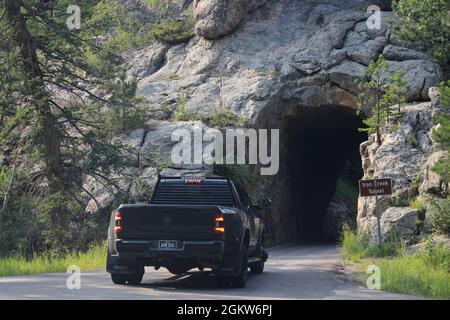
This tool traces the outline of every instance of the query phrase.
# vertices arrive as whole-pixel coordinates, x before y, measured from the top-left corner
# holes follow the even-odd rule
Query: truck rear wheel
[[[235,276],[231,276],[229,279],[232,286],[232,287],[239,288],[245,288],[248,277],[248,248],[244,245],[241,250],[240,262],[239,266],[240,270],[239,271],[239,275]]]
[[[122,285],[126,283],[126,275],[123,274],[111,273],[111,279],[113,283],[118,285]]]
[[[137,285],[141,283],[143,278],[144,272],[141,272],[139,271],[132,274],[126,275],[126,279],[128,284],[133,285]]]

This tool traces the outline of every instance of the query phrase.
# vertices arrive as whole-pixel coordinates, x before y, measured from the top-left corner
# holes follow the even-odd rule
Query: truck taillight
[[[216,215],[214,218],[214,233],[219,234],[224,234],[225,232],[224,220],[224,216],[222,215]]]
[[[114,216],[115,224],[114,229],[114,233],[116,233],[117,234],[122,232],[122,227],[121,223],[122,221],[122,217],[120,213],[121,212],[116,212]]]

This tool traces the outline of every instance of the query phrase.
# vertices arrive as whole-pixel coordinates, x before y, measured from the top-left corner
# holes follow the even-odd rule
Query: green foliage
[[[194,36],[194,26],[195,22],[193,16],[189,16],[185,19],[179,20],[172,18],[166,19],[152,25],[149,35],[149,39],[174,44],[186,42]]]
[[[404,251],[404,247],[402,243],[398,241],[395,235],[395,232],[391,233],[386,241],[380,245],[370,244],[369,238],[369,234],[358,235],[353,231],[344,228],[341,243],[341,253],[353,261],[357,261],[361,259],[373,257],[377,258],[382,257],[391,257],[401,255]]]
[[[365,252],[368,245],[369,240],[367,236],[360,237],[354,232],[348,229],[344,229],[342,234],[341,247],[341,253],[353,261],[359,260],[365,256]]]
[[[8,150],[7,156],[8,165],[18,164],[31,169],[19,172],[0,226],[0,253],[14,252],[29,256],[44,250],[60,255],[70,249],[85,249],[88,243],[104,237],[106,219],[101,212],[95,215],[87,215],[84,211],[88,197],[83,189],[82,178],[87,177],[107,187],[111,192],[120,193],[120,188],[111,176],[121,171],[127,163],[123,148],[110,144],[112,136],[124,131],[143,127],[149,115],[144,112],[144,100],[136,97],[137,80],[126,78],[121,67],[122,61],[121,54],[128,48],[143,45],[153,40],[182,41],[192,34],[193,17],[181,18],[170,17],[171,0],[150,0],[146,2],[152,10],[160,11],[157,16],[163,18],[153,29],[138,12],[126,10],[119,0],[81,0],[74,3],[70,0],[51,0],[51,11],[34,0],[15,1],[0,1],[0,99],[0,151]],[[66,24],[67,7],[72,4],[80,5],[82,14],[81,29],[69,30]],[[0,196],[5,192],[4,180],[10,173],[10,167],[0,170]],[[30,40],[24,41],[23,34],[29,34]],[[58,92],[57,100],[53,92]],[[5,2],[13,5],[6,7]]]
[[[407,41],[420,42],[427,44],[435,58],[441,61],[443,65],[447,64],[450,58],[450,17],[448,13],[450,9],[450,2],[447,0],[399,0],[393,1],[392,6],[394,11],[398,17],[398,20],[392,22],[393,26],[393,31],[403,39]]]
[[[407,136],[406,139],[406,143],[413,147],[413,148],[417,148],[419,144],[415,134],[412,130]]]
[[[40,223],[42,227],[43,243],[47,251],[56,255],[66,252],[70,247],[70,233],[68,232],[68,228],[71,216],[75,213],[84,210],[78,204],[64,194],[60,192],[51,195],[42,200],[38,207],[39,213]]]
[[[449,271],[442,268],[441,265],[436,265],[422,254],[410,256],[404,255],[394,258],[378,259],[369,263],[374,264],[380,267],[382,277],[381,288],[383,290],[411,295],[450,299],[450,278]],[[445,258],[448,259],[447,253]]]
[[[186,93],[183,92],[179,94],[179,98],[178,98],[176,111],[174,117],[175,121],[183,121],[198,120],[197,116],[188,114],[186,110]]]
[[[228,109],[220,107],[215,110],[209,114],[206,115],[201,119],[211,126],[220,128],[231,127],[245,127],[247,124],[247,120],[243,117],[237,115]]]
[[[172,0],[144,0],[145,5],[155,13],[157,14],[159,18],[164,17],[171,15],[170,8],[171,8]]]
[[[232,127],[244,127],[248,124],[245,118],[237,115],[224,107],[218,107],[213,111],[207,114],[189,113],[186,110],[186,95],[183,91],[179,96],[176,111],[174,117],[174,121],[202,121],[206,123],[210,126],[219,128]]]
[[[393,74],[389,79],[383,75],[388,71],[388,64],[383,55],[380,55],[376,61],[371,61],[367,69],[366,75],[368,80],[363,82],[355,79],[355,83],[358,87],[358,112],[365,110],[370,110],[370,114],[363,122],[367,126],[359,130],[371,133],[376,133],[378,142],[381,143],[381,128],[385,123],[394,119],[398,121],[401,117],[401,106],[406,100],[407,89],[406,86],[407,83],[404,79],[404,72],[400,71]],[[396,111],[392,110],[392,105],[397,105]]]
[[[54,256],[53,254],[43,253],[29,258],[22,255],[13,255],[0,258],[0,277],[31,274],[41,273],[66,272],[67,268],[72,265],[76,265],[82,270],[93,270],[103,268],[105,267],[106,255],[106,243],[91,245],[87,251],[78,252],[76,251],[72,251],[62,256]]]
[[[136,79],[127,80],[125,73],[122,73],[116,81],[112,85],[111,89],[112,95],[108,102],[109,107],[112,111],[108,114],[107,121],[107,127],[114,133],[119,133],[128,130],[138,129],[144,127],[146,118],[145,115],[144,110],[141,106],[143,99],[136,97],[137,83]]]
[[[404,69],[396,72],[387,80],[387,88],[383,95],[382,100],[382,105],[387,107],[396,106],[395,120],[399,121],[402,114],[402,105],[406,104],[407,93],[410,89],[408,82],[404,79],[405,73]]]
[[[435,199],[430,202],[431,206],[429,211],[427,212],[433,232],[450,235],[450,197],[441,199]]]
[[[431,237],[425,241],[424,245],[419,253],[422,258],[424,259],[425,263],[432,267],[439,269],[444,270],[450,273],[450,249],[441,243],[436,243]]]
[[[418,198],[412,200],[410,200],[409,205],[411,207],[418,210],[420,214],[421,213],[425,213],[426,211],[426,207],[423,201]]]
[[[433,139],[438,143],[438,147],[442,150],[447,151],[447,156],[443,159],[439,160],[432,168],[435,172],[439,174],[445,182],[450,183],[450,159],[448,153],[450,150],[450,79],[447,83],[443,82],[440,85],[440,102],[443,109],[443,112],[436,117],[435,120],[440,125],[437,129],[433,131]]]
[[[403,293],[413,295],[417,295],[441,298],[450,298],[450,249],[444,245],[435,243],[429,238],[417,254],[411,255],[407,254],[404,246],[393,237],[381,246],[370,246],[367,235],[360,237],[351,231],[345,230],[343,236],[341,247],[341,253],[348,258],[359,265],[361,273],[365,273],[367,265],[376,265],[380,267],[382,278],[382,290]]]

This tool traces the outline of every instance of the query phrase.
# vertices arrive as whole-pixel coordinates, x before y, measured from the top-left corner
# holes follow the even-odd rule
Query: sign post
[[[375,215],[377,219],[378,243],[381,247],[382,242],[381,235],[381,215],[379,210],[378,205],[379,196],[386,195],[392,195],[392,179],[374,179],[372,180],[359,180],[360,197],[366,197],[375,196]]]

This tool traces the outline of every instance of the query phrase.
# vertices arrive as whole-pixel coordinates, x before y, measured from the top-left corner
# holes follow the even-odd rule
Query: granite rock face
[[[399,41],[393,35],[386,21],[394,15],[389,11],[381,12],[381,28],[369,29],[367,8],[374,3],[387,10],[391,1],[337,0],[312,1],[295,0],[194,0],[192,6],[196,20],[196,35],[186,43],[174,44],[153,43],[143,48],[125,52],[124,57],[129,76],[134,75],[138,80],[138,94],[148,100],[147,107],[153,118],[144,128],[116,138],[116,142],[128,145],[132,165],[121,180],[126,199],[142,200],[147,197],[155,183],[157,174],[172,175],[188,174],[203,175],[212,173],[209,166],[179,167],[170,162],[170,151],[173,145],[170,139],[171,132],[179,127],[193,130],[196,124],[192,122],[174,122],[173,117],[181,110],[189,116],[208,115],[224,109],[248,121],[250,125],[263,126],[275,118],[297,108],[335,106],[356,109],[356,94],[355,79],[364,80],[369,62],[383,52],[390,66],[386,76],[398,70],[404,70],[411,89],[408,102],[435,100],[435,92],[429,89],[437,85],[443,76],[438,64],[426,53]],[[437,154],[430,158],[435,149],[431,136],[434,103],[425,102],[405,106],[406,114],[398,130],[392,133],[385,129],[383,146],[376,146],[372,137],[360,147],[366,177],[392,177],[396,181],[393,200],[383,199],[380,204],[382,212],[419,193],[438,192],[445,186],[428,170],[421,184],[413,188],[410,183],[437,158]],[[87,210],[94,213],[97,208],[108,208],[118,198],[112,191],[86,178],[86,185],[97,198],[97,203],[90,201]],[[372,231],[374,204],[372,199],[359,199],[358,224],[361,231]],[[190,1],[183,1],[182,6],[189,5]]]
[[[318,3],[308,1],[274,0],[265,1],[219,0],[210,1],[198,0],[193,5],[197,20],[197,35],[186,44],[171,45],[155,43],[139,50],[126,53],[125,58],[130,74],[135,74],[139,79],[139,94],[149,99],[149,109],[164,105],[168,112],[160,117],[165,118],[176,110],[182,96],[186,101],[187,113],[211,113],[221,106],[256,123],[261,111],[275,99],[295,99],[300,106],[315,106],[338,105],[355,108],[356,89],[353,79],[364,79],[368,63],[380,54],[385,53],[390,66],[387,76],[402,68],[411,87],[410,101],[429,100],[428,89],[438,84],[442,76],[441,68],[426,53],[391,43],[391,31],[386,21],[393,16],[391,12],[383,12],[381,28],[373,30],[368,27],[366,8],[375,1],[352,0],[348,1],[322,1]]]
[[[394,231],[403,240],[410,242],[419,237],[423,237],[430,232],[427,222],[426,206],[421,212],[408,206],[412,200],[418,199],[425,204],[429,199],[443,197],[448,191],[448,185],[435,173],[431,169],[434,163],[445,156],[445,152],[436,150],[436,145],[432,138],[432,132],[436,125],[433,120],[434,116],[439,111],[439,105],[435,105],[431,102],[412,104],[404,107],[405,114],[397,128],[393,128],[388,125],[383,129],[381,146],[376,143],[374,135],[370,136],[369,140],[361,145],[360,149],[365,179],[374,178],[391,178],[393,182],[393,196],[381,196],[377,206],[373,197],[359,198],[357,223],[359,233],[369,233],[373,242],[378,241],[375,212],[381,212],[382,236],[384,241],[387,237],[387,233]],[[435,91],[434,87],[430,91]]]

